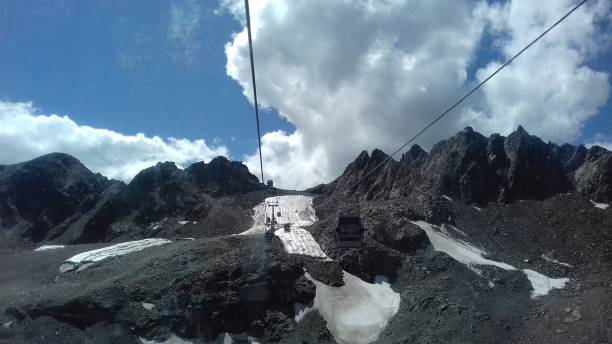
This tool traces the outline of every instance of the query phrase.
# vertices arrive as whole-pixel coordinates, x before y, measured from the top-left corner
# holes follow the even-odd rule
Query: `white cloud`
[[[591,147],[596,145],[607,149],[612,151],[612,136],[603,134],[604,133],[597,133],[588,139],[585,145],[590,148]]]
[[[251,6],[255,60],[260,103],[265,107],[274,107],[298,129],[292,134],[272,132],[262,148],[267,160],[263,170],[281,186],[304,187],[333,179],[360,150],[377,147],[390,152],[410,137],[464,93],[473,83],[467,75],[471,63],[476,60],[483,32],[489,29],[504,57],[512,54],[570,6],[570,1],[558,0],[544,3],[522,0],[500,5],[468,1],[411,1],[253,0]],[[609,3],[600,0],[578,11],[551,36],[519,59],[516,65],[500,74],[497,82],[480,93],[468,104],[440,122],[417,142],[426,148],[463,126],[470,124],[487,133],[498,131],[506,134],[521,123],[530,131],[549,139],[575,140],[580,136],[582,126],[606,101],[609,91],[608,75],[584,64],[600,52],[597,48],[598,38],[606,38],[595,24],[609,12]],[[252,93],[246,29],[242,29],[226,46],[227,74],[240,84],[251,101]],[[222,5],[244,25],[242,0],[223,0]],[[315,165],[317,181],[313,183],[306,170]],[[492,62],[478,73],[479,79],[498,62]],[[255,153],[249,161],[257,158]]]
[[[317,147],[311,150],[305,147],[304,139],[299,131],[292,134],[288,134],[282,131],[273,131],[265,134],[262,138],[262,151],[264,170],[264,178],[269,179],[273,179],[276,186],[280,185],[285,188],[290,189],[302,189],[305,185],[310,186],[317,185],[327,178],[326,173],[328,169],[326,165],[328,158],[325,151],[322,146]],[[245,156],[245,163],[252,173],[260,177],[260,171],[259,154],[249,156]]]
[[[463,121],[486,133],[499,132],[508,133],[522,123],[531,133],[559,143],[570,142],[580,139],[585,121],[598,114],[599,109],[606,104],[610,90],[608,73],[595,70],[586,65],[590,58],[600,53],[603,47],[609,49],[609,35],[598,31],[597,23],[610,15],[610,2],[601,1],[582,7],[487,84],[482,91],[484,96],[482,108],[466,111]],[[509,58],[564,14],[575,3],[568,1],[511,1],[502,6],[492,8],[489,13],[494,32],[498,33],[497,45],[504,58]],[[502,61],[493,61],[476,73],[479,81],[485,78],[501,65]]]
[[[183,167],[197,161],[207,161],[219,155],[227,156],[229,151],[223,146],[210,147],[204,140],[192,140],[171,138],[163,139],[157,136],[149,137],[141,133],[134,135],[125,135],[110,130],[94,128],[77,124],[67,116],[37,114],[31,103],[0,102],[0,164],[8,164],[22,162],[50,152],[62,152],[70,154],[82,161],[89,169],[109,177],[128,181],[139,171],[160,161],[172,161]]]

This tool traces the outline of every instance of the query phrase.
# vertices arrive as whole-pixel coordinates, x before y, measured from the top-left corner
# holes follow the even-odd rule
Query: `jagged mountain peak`
[[[362,178],[389,155],[375,148],[370,156],[364,150],[327,189],[333,185],[339,190],[350,191],[369,199],[384,199],[414,194],[446,194],[469,203],[506,202],[516,199],[541,199],[562,192],[575,190],[599,199],[611,199],[612,194],[609,190],[612,180],[609,176],[612,170],[610,152],[603,148],[594,146],[587,150],[583,145],[575,146],[567,144],[560,147],[552,143],[546,143],[538,137],[528,133],[522,125],[506,137],[496,134],[486,137],[469,126],[449,138],[434,145],[429,154],[416,145],[402,155],[400,163],[392,159],[377,171]]]

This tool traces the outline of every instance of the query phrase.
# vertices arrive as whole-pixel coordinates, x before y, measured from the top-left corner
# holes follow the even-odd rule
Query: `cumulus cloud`
[[[302,189],[305,185],[312,186],[319,184],[327,178],[327,168],[326,164],[328,160],[325,150],[321,147],[316,148],[312,151],[306,150],[303,136],[299,131],[289,134],[282,131],[273,131],[265,134],[262,138],[262,152],[264,168],[265,173],[264,178],[274,180],[275,185],[280,185],[285,188],[290,189]],[[245,157],[245,163],[248,167],[250,171],[260,171],[259,156],[257,154]],[[259,177],[259,173],[255,174]]]
[[[485,32],[494,38],[495,48],[505,57],[511,55],[571,6],[570,1],[560,0],[543,3],[524,0],[513,0],[504,4],[466,1],[401,1],[262,0],[251,2],[254,50],[260,105],[274,108],[298,129],[293,133],[269,132],[261,150],[266,162],[264,170],[282,186],[305,187],[312,185],[310,175],[323,178],[317,181],[330,181],[362,150],[377,147],[390,152],[410,137],[464,93],[475,82],[468,74],[471,64],[488,56],[477,56]],[[597,39],[604,36],[596,22],[608,19],[609,5],[606,1],[599,1],[575,14],[565,26],[502,74],[497,82],[434,127],[417,142],[426,148],[463,126],[471,124],[486,133],[497,132],[507,133],[521,123],[529,130],[550,139],[572,140],[579,137],[581,126],[606,102],[609,91],[608,75],[587,66],[588,59],[598,54]],[[244,28],[226,45],[227,73],[242,86],[245,96],[252,100],[247,34]],[[223,0],[222,5],[244,25],[242,0]],[[481,79],[500,62],[485,60],[475,78]],[[307,169],[316,165],[316,171],[309,174]],[[256,161],[256,153],[246,161]]]
[[[483,89],[483,107],[470,109],[464,114],[463,121],[486,133],[499,132],[508,133],[521,123],[532,133],[559,143],[570,142],[580,139],[583,127],[590,118],[598,114],[599,108],[606,104],[610,90],[608,73],[594,70],[586,64],[591,58],[601,52],[602,47],[609,48],[609,34],[598,31],[598,24],[603,20],[610,20],[610,2],[600,1],[581,8],[492,80]],[[493,34],[497,36],[495,44],[505,59],[509,58],[564,14],[573,5],[573,1],[512,1],[503,5],[492,7],[489,13]],[[478,81],[485,78],[501,65],[504,61],[492,61],[477,72]]]
[[[157,136],[149,137],[141,133],[134,135],[125,135],[110,130],[95,128],[78,124],[66,116],[38,114],[32,103],[16,103],[0,101],[0,144],[3,148],[0,152],[0,164],[7,164],[25,161],[47,153],[60,152],[71,154],[80,160],[91,170],[112,178],[128,181],[142,169],[153,165],[160,161],[172,161],[183,167],[197,161],[207,161],[219,155],[228,155],[227,149],[223,146],[210,147],[204,140],[193,140],[171,138],[163,139]]]

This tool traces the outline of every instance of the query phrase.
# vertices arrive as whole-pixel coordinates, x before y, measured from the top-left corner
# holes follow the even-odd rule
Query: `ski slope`
[[[447,253],[451,257],[465,265],[473,271],[480,275],[477,265],[487,265],[496,266],[505,270],[518,270],[514,266],[484,258],[486,252],[476,247],[465,241],[453,238],[449,234],[444,225],[438,226],[422,221],[411,221],[424,230],[435,250]],[[531,297],[534,299],[548,294],[551,289],[562,289],[569,282],[569,278],[551,278],[532,270],[526,269],[521,270],[530,281],[532,288]]]

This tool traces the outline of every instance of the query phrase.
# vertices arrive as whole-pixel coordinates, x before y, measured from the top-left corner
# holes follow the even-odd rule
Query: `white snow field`
[[[66,247],[63,245],[43,245],[45,246],[41,246],[33,250],[34,251],[44,251],[58,249]]]
[[[363,344],[370,343],[378,339],[379,335],[399,309],[400,301],[400,294],[393,291],[388,283],[370,284],[345,271],[343,277],[345,285],[338,287],[332,287],[315,280],[308,273],[304,275],[316,285],[316,293],[313,306],[327,322],[328,328],[338,343],[348,343]],[[307,313],[308,309],[302,312]]]
[[[513,266],[508,264],[487,259],[483,257],[486,252],[462,240],[456,239],[450,236],[442,224],[441,227],[422,221],[411,221],[416,225],[423,229],[426,233],[435,250],[444,252],[480,275],[477,265],[491,265],[496,266],[505,270],[519,270]],[[520,270],[525,274],[531,283],[533,289],[530,296],[535,299],[541,296],[547,295],[550,290],[563,288],[569,282],[569,278],[551,278],[529,269]]]
[[[139,251],[146,248],[171,243],[171,240],[156,238],[151,238],[149,239],[145,239],[121,243],[106,247],[78,254],[66,260],[59,268],[60,272],[65,272],[77,269],[82,270],[86,268],[92,263],[111,257],[118,256],[133,252]]]
[[[605,203],[601,203],[595,202],[592,200],[590,200],[590,201],[596,209],[597,208],[604,210],[608,208],[609,206],[609,204]]]

